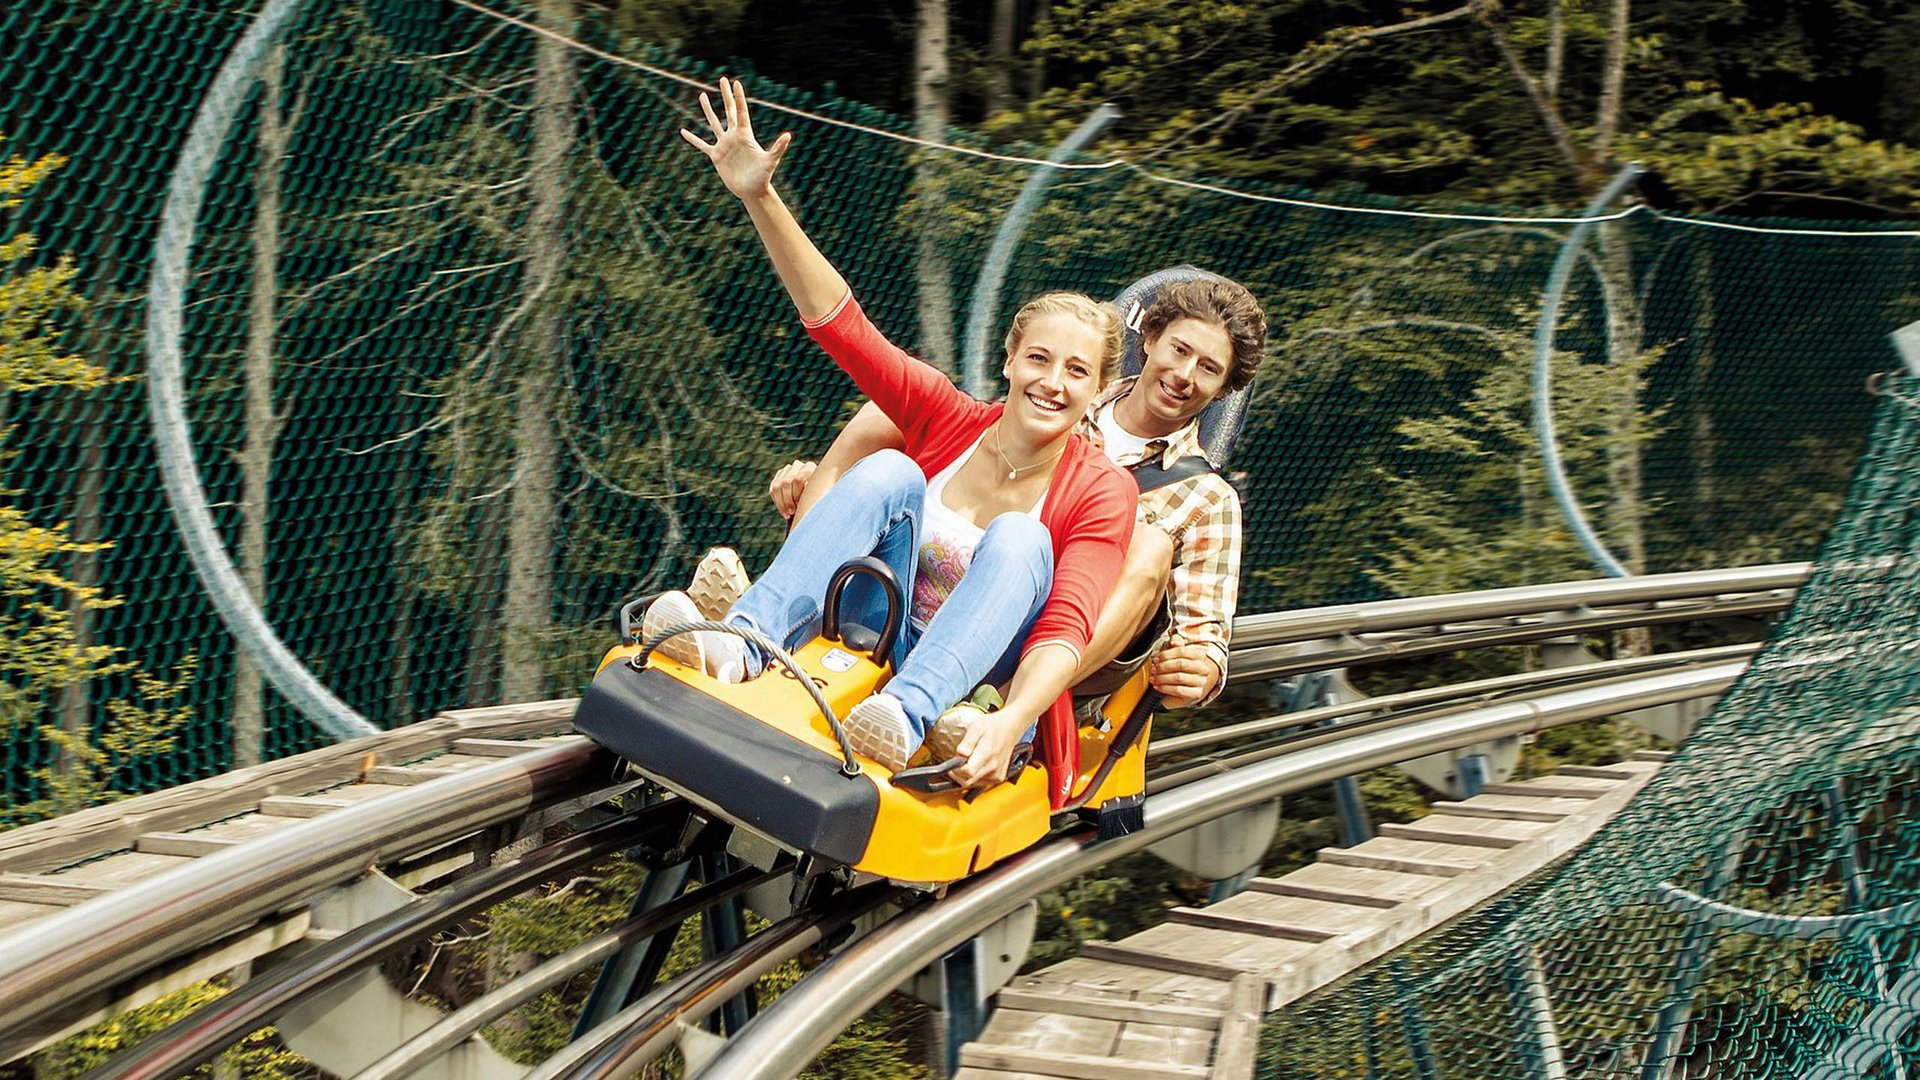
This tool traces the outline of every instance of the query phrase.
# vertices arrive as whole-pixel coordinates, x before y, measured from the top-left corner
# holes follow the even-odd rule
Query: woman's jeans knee
[[[728,620],[753,627],[792,650],[818,632],[826,586],[833,573],[850,559],[872,554],[888,564],[909,597],[918,546],[919,522],[926,490],[924,474],[912,460],[898,451],[886,450],[871,455],[851,468],[794,528],[765,574],[747,590],[727,615]],[[841,607],[842,618],[880,630],[888,611],[884,593],[869,579],[861,577],[848,584]],[[895,665],[904,661],[908,635],[903,631],[895,647]],[[767,657],[757,657],[758,663],[749,663],[751,675],[764,668]]]
[[[1026,637],[1051,591],[1053,563],[1051,535],[1039,521],[1027,514],[1009,513],[995,518],[989,525],[963,578],[912,646],[910,654],[886,688],[901,704],[916,733],[923,736],[941,711],[960,701],[979,683],[1007,681],[1016,669]]]
[[[922,736],[939,714],[984,682],[1003,682],[1012,676],[1027,634],[1051,590],[1053,562],[1051,537],[1044,525],[1028,514],[1008,513],[995,518],[986,529],[965,575],[923,631],[917,634],[905,610],[893,657],[896,673],[885,689],[899,699],[917,734]],[[871,553],[892,568],[906,596],[912,595],[926,485],[920,466],[898,451],[881,451],[851,468],[796,526],[767,572],[741,598],[727,616],[795,649],[819,631],[825,588],[834,571],[848,560]],[[841,607],[842,618],[879,630],[888,612],[884,593],[866,577],[848,583]],[[749,647],[750,675],[763,670],[768,659]]]

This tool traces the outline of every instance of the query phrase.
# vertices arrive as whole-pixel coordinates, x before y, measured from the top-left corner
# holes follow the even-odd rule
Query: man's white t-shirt
[[[1119,398],[1099,411],[1096,422],[1105,443],[1105,452],[1108,458],[1118,464],[1126,465],[1136,462],[1142,457],[1151,439],[1133,434],[1125,429],[1114,416]]]

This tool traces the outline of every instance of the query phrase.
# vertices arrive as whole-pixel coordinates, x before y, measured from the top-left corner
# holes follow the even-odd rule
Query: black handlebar
[[[840,641],[840,607],[844,588],[856,576],[864,575],[873,578],[880,586],[887,600],[887,615],[870,655],[878,665],[886,663],[898,638],[905,615],[905,606],[903,590],[891,567],[881,559],[871,556],[863,556],[849,561],[836,570],[828,583],[823,611],[822,635],[831,641]]]

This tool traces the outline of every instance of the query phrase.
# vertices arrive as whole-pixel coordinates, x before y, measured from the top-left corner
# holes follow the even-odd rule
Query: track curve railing
[[[1729,662],[1688,671],[1649,676],[1601,690],[1568,690],[1529,701],[1476,706],[1462,712],[1354,736],[1186,784],[1154,797],[1140,832],[1095,843],[1091,830],[1080,830],[1044,843],[953,888],[945,899],[892,919],[830,958],[758,1015],[695,1075],[696,1080],[785,1080],[821,1051],[841,1031],[912,973],[1008,915],[1031,897],[1109,862],[1210,820],[1301,789],[1413,757],[1565,723],[1719,694],[1732,684],[1745,665]]]
[[[120,983],[180,952],[349,879],[365,867],[519,817],[538,806],[582,798],[606,784],[590,742],[573,741],[419,786],[366,806],[344,810],[216,855],[32,924],[31,932],[0,940],[0,1027],[35,1023],[56,1011],[61,1002]],[[1068,876],[1190,827],[1206,815],[1217,816],[1290,790],[1425,753],[1546,726],[1717,693],[1739,671],[1745,653],[1738,646],[1693,657],[1654,657],[1516,676],[1289,714],[1157,744],[1154,757],[1352,714],[1366,719],[1226,760],[1210,760],[1157,783],[1145,833],[1104,844],[1089,855],[1084,837],[1054,841],[955,889],[945,902],[883,924],[875,934],[910,945],[947,938],[932,927],[990,925],[1009,881],[1033,883],[1020,901]],[[1753,613],[1784,607],[1807,568],[1787,565],[1485,591],[1244,617],[1236,625],[1235,680],[1268,676],[1246,660],[1253,652],[1327,638],[1429,630],[1429,641],[1483,640],[1490,620],[1524,621],[1562,613],[1546,626],[1554,635],[1579,631],[1568,617],[1614,609],[1613,617],[1663,618],[1658,605],[1716,603]],[[683,1020],[700,1015],[717,987],[739,981],[721,956],[688,1002],[663,988],[621,1031],[654,1025],[644,1039],[608,1035],[622,1062],[653,1050],[664,1036],[660,1008]],[[868,997],[833,987],[860,961],[834,958],[781,999],[820,997],[836,1010],[852,1000],[877,1000],[897,979]],[[813,1040],[811,1022],[795,1027],[789,1061]],[[603,1068],[611,1058],[605,1053],[575,1058],[579,1069]],[[741,1034],[764,1042],[769,1024],[758,1020]],[[890,955],[895,972],[915,970],[906,953]],[[1312,656],[1312,671],[1336,666],[1330,653]],[[739,1065],[755,1052],[728,1049],[722,1055]],[[1584,676],[1604,680],[1604,686],[1566,686]],[[1680,662],[1687,670],[1635,674]],[[871,955],[864,938],[847,952]]]

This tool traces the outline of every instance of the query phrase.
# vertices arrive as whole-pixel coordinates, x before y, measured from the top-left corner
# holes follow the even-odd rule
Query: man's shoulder
[[[1225,540],[1237,539],[1242,517],[1238,493],[1223,475],[1210,468],[1153,491],[1142,493],[1138,504],[1140,521],[1161,527],[1175,536],[1176,540],[1190,529],[1209,522],[1208,532]]]

